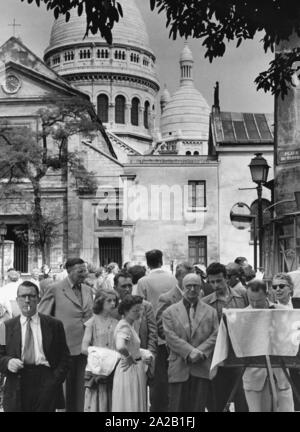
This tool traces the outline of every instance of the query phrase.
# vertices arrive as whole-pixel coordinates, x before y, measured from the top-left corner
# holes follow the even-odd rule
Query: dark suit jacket
[[[157,329],[153,309],[152,305],[148,301],[143,300],[143,308],[140,323],[135,323],[134,326],[140,338],[141,344],[141,348],[150,350],[154,354],[156,354],[157,348]],[[113,311],[112,316],[120,321],[121,317],[118,313],[117,308]]]
[[[76,356],[81,354],[81,346],[85,328],[84,327],[84,323],[92,316],[93,300],[92,292],[91,288],[84,284],[81,284],[81,288],[83,304],[81,305],[66,278],[53,284],[49,287],[41,301],[38,308],[39,312],[47,315],[51,315],[62,321],[66,334],[66,338],[69,349],[72,356]]]
[[[39,314],[41,325],[42,340],[44,353],[47,360],[53,373],[53,385],[51,389],[53,392],[53,396],[57,401],[57,408],[62,408],[58,401],[61,401],[62,389],[61,385],[65,380],[70,364],[70,356],[66,341],[63,325],[59,320],[40,314]],[[15,358],[21,359],[21,332],[20,315],[3,323],[2,326],[6,326],[2,330],[5,335],[5,345],[0,345],[0,372],[5,374],[7,378],[5,384],[3,405],[4,411],[17,412],[21,410],[20,388],[21,380],[21,373],[13,373],[8,370],[8,363],[10,359]]]

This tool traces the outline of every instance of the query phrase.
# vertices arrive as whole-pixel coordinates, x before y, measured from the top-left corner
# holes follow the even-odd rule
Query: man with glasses
[[[292,280],[290,276],[286,273],[278,273],[273,277],[272,286],[273,294],[275,295],[275,299],[276,303],[287,309],[293,309],[293,305],[291,299],[293,296],[294,288]]]
[[[201,284],[201,280],[199,276],[195,274],[187,274],[183,279],[183,299],[177,303],[170,306],[163,312],[163,325],[166,342],[170,350],[168,371],[169,393],[169,412],[203,412],[206,406],[209,387],[209,375],[212,356],[216,340],[218,328],[218,320],[216,311],[211,307],[201,301],[200,296]]]
[[[271,410],[272,402],[269,378],[266,368],[250,368],[250,367],[245,370],[243,377],[243,385],[250,413],[251,412],[270,412]],[[272,368],[277,395],[278,411],[281,412],[293,412],[294,410],[293,396],[291,387],[282,369],[278,368]],[[271,309],[282,308],[282,306],[270,302],[267,296],[267,287],[265,282],[261,280],[256,279],[250,281],[247,287],[247,293],[249,300],[249,309]]]
[[[51,317],[37,313],[37,306],[40,300],[38,287],[30,281],[25,281],[18,287],[17,302],[20,309],[21,315],[7,321],[0,326],[0,372],[5,374],[7,378],[5,384],[3,406],[6,412],[53,412],[57,408],[62,408],[62,384],[66,377],[68,371],[70,355],[66,342],[65,334],[62,322]]]
[[[230,287],[228,274],[226,268],[223,264],[215,262],[215,263],[210,264],[207,270],[208,281],[214,291],[213,293],[203,298],[202,301],[215,309],[218,315],[219,322],[222,317],[222,310],[225,308],[245,308],[248,304],[246,293],[244,294]],[[232,389],[240,372],[240,368],[231,368],[219,367],[216,377],[211,381],[210,396],[207,410],[219,412],[223,411]],[[236,412],[247,412],[248,410],[246,401],[242,385],[240,385],[237,391],[234,399],[235,409]]]

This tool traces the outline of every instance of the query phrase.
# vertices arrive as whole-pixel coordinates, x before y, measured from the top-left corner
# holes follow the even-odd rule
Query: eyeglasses
[[[288,284],[280,284],[276,285],[272,285],[272,289],[276,290],[278,288],[282,289],[281,290],[285,288],[287,285]]]
[[[20,295],[17,297],[23,300],[27,300],[26,299],[28,296],[29,300],[33,300],[37,298],[37,295],[29,294],[25,295]]]

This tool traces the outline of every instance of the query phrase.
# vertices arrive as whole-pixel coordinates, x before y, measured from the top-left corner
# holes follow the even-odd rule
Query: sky
[[[254,82],[255,77],[262,71],[268,68],[268,64],[273,57],[269,54],[265,54],[259,40],[243,42],[238,49],[233,43],[229,45],[224,56],[215,60],[211,63],[205,58],[201,40],[194,39],[189,42],[195,61],[194,68],[195,86],[203,94],[210,107],[213,103],[213,89],[216,81],[219,81],[220,89],[220,102],[221,110],[229,111],[273,113],[274,98],[270,94],[266,94],[262,91],[257,91]],[[20,36],[24,44],[40,57],[43,57],[43,53],[49,42],[51,27],[54,19],[52,11],[46,11],[44,4],[39,8],[35,5],[35,0],[29,5],[26,0],[0,0],[1,9],[0,20],[0,44],[4,43],[9,37],[13,36],[13,27],[8,25],[14,21],[22,26],[16,28],[16,36]],[[169,30],[165,27],[166,18],[164,13],[159,14],[155,11],[150,10],[150,0],[136,0],[145,21],[149,36],[151,47],[157,59],[158,72],[161,88],[166,84],[171,94],[176,90],[179,84],[179,56],[184,44],[184,40],[179,38],[175,41],[169,39],[168,34]]]

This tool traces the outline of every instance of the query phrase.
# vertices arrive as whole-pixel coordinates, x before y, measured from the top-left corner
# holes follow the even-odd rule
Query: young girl
[[[82,344],[82,353],[86,355],[88,354],[88,347],[92,346],[111,349],[114,349],[114,332],[118,321],[111,317],[111,313],[117,304],[117,293],[111,290],[101,289],[103,290],[98,291],[95,297],[93,310],[94,314],[85,324],[85,332]],[[102,382],[94,383],[90,388],[88,382],[86,382],[85,403],[84,412],[107,412],[111,411],[112,385],[112,380],[108,379],[106,382],[100,381]]]

